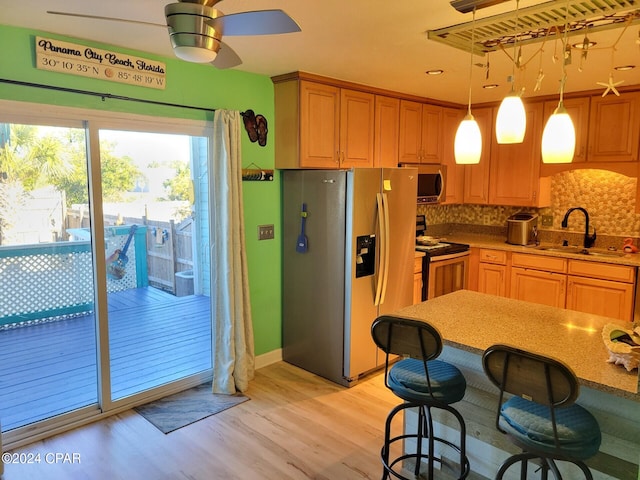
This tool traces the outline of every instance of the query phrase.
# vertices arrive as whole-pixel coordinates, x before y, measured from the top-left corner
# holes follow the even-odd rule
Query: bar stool
[[[449,405],[463,399],[466,388],[466,381],[459,369],[452,364],[436,359],[442,351],[442,339],[436,328],[423,321],[391,316],[380,316],[372,324],[372,337],[377,346],[385,352],[385,386],[405,402],[392,409],[386,419],[384,444],[381,450],[381,457],[383,465],[383,480],[387,479],[390,475],[401,480],[413,480],[400,472],[398,463],[408,460],[415,461],[414,471],[415,477],[419,477],[422,460],[427,461],[428,478],[433,479],[435,464],[455,470],[452,465],[448,465],[441,453],[453,451],[458,463],[455,467],[456,479],[465,479],[470,471],[469,461],[466,455],[466,430],[465,423],[460,413]],[[459,425],[460,436],[458,445],[435,435],[432,414],[432,409],[439,409],[450,413]],[[397,414],[409,408],[417,408],[418,418],[416,431],[391,437],[392,422]],[[406,446],[402,454],[395,458],[390,458],[391,446],[396,442],[415,438],[416,444],[415,452],[407,452]],[[398,355],[407,357],[390,366],[390,355]],[[427,453],[423,452],[423,442],[427,443]],[[435,450],[437,444],[441,449],[439,457]]]
[[[499,468],[496,480],[500,480],[512,465],[520,463],[521,479],[526,479],[528,461],[537,459],[541,465],[541,479],[546,480],[550,470],[556,479],[563,479],[555,461],[570,462],[577,466],[588,480],[592,480],[593,476],[584,461],[598,453],[601,441],[601,431],[593,415],[575,402],[579,394],[578,380],[570,367],[554,359],[506,345],[493,345],[483,353],[483,368],[490,381],[500,389],[496,423],[496,428],[507,436],[511,442],[522,449],[522,453],[509,457]],[[504,393],[513,394],[504,402]]]

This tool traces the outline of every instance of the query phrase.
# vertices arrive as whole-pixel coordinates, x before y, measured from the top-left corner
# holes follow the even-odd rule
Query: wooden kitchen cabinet
[[[300,115],[298,128],[300,140],[299,166],[314,168],[338,168],[338,156],[340,128],[339,120],[340,108],[340,89],[331,86],[300,81]],[[278,160],[278,155],[276,155],[276,163]]]
[[[375,98],[374,94],[345,89],[340,90],[340,107],[339,168],[373,167],[374,162]]]
[[[510,298],[563,308],[565,307],[567,277],[566,275],[567,263],[565,259],[554,257],[526,254],[513,253],[511,259],[511,269]]]
[[[472,248],[470,258],[470,289],[475,289],[477,281],[477,291],[498,296],[507,296],[511,298],[629,321],[633,321],[633,314],[637,268],[632,266],[571,259],[555,256],[540,255],[482,248],[476,249]]]
[[[629,321],[633,321],[633,285],[624,283],[593,278],[569,276],[567,290],[566,308],[573,310]]]
[[[478,292],[499,296],[508,297],[508,292],[507,284],[508,278],[508,256],[506,251],[485,249],[480,249],[479,255],[478,276]]]
[[[638,161],[640,134],[640,92],[624,92],[621,96],[608,95],[604,97],[598,96],[592,96],[590,102],[588,153],[587,162],[631,162]]]
[[[441,200],[441,204],[463,204],[464,196],[465,166],[456,164],[454,152],[454,145],[455,137],[458,127],[464,116],[464,111],[459,109],[447,108],[442,108],[442,147],[441,164],[446,166],[446,179],[445,198]]]
[[[494,136],[492,136],[489,184],[489,204],[494,205],[527,206],[541,207],[550,205],[550,177],[540,178],[541,146],[543,104],[538,102],[525,104],[527,119],[527,125],[524,141],[520,144],[498,144]],[[494,118],[498,109],[494,109]]]
[[[400,99],[377,95],[375,97],[375,106],[374,147],[374,167],[394,168],[398,166],[399,148],[399,123]]]
[[[566,308],[573,310],[616,318],[628,321],[633,321],[633,309],[636,269],[630,266],[599,263],[574,260],[569,260],[568,267],[568,276]]]
[[[400,124],[399,163],[425,163],[436,164],[441,163],[441,148],[442,142],[441,133],[442,107],[405,100],[400,101]]]
[[[493,110],[490,106],[473,110],[472,113],[480,129],[482,137],[482,151],[480,161],[477,165],[464,165],[465,174],[463,200],[464,204],[487,204],[488,202],[490,163],[490,156],[493,132]]]
[[[565,308],[565,304],[567,276],[562,274],[512,267],[511,272],[511,277],[510,298],[562,308]]]
[[[563,103],[573,123],[575,129],[576,139],[575,151],[572,163],[579,163],[587,161],[589,123],[590,107],[590,97],[580,97],[576,98],[563,99]],[[557,100],[544,102],[544,110],[543,129],[552,114],[559,104]]]
[[[275,120],[277,134],[275,138],[275,167],[283,169],[294,168],[330,168],[373,167],[375,95],[369,93],[346,89],[302,79],[295,76],[285,76],[280,80],[274,80],[275,108],[276,113]]]

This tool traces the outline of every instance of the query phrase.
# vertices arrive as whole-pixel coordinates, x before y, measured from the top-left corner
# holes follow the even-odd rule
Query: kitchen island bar
[[[497,407],[497,390],[486,378],[482,369],[481,357],[484,350],[494,344],[503,343],[557,358],[570,366],[578,377],[581,388],[578,402],[592,412],[599,422],[603,436],[600,453],[588,463],[596,479],[640,480],[638,468],[640,457],[640,399],[638,370],[628,372],[624,367],[606,362],[609,356],[601,335],[603,325],[615,323],[627,328],[631,326],[629,322],[469,291],[461,290],[399,310],[395,315],[428,321],[440,331],[445,343],[442,358],[457,365],[464,372],[468,384],[467,393],[459,407],[467,423],[471,471],[492,479],[501,461],[517,450],[495,428],[495,414]],[[439,425],[441,435],[448,436],[453,433],[446,423]],[[408,415],[405,424],[416,422],[412,415]],[[572,478],[570,471],[566,478]]]

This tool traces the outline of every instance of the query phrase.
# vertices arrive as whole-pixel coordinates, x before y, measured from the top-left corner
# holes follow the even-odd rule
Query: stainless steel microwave
[[[432,164],[419,165],[411,164],[403,164],[402,166],[418,168],[417,197],[417,204],[436,204],[445,199],[446,175],[446,165]]]

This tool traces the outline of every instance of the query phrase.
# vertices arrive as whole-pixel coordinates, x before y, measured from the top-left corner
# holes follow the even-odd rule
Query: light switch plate
[[[262,240],[273,239],[274,237],[274,225],[272,224],[270,225],[259,225],[258,228],[258,240]]]

